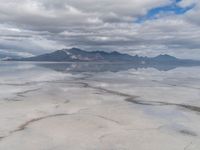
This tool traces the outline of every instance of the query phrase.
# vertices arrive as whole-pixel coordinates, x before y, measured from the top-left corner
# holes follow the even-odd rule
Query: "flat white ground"
[[[77,67],[72,65],[70,69],[63,70],[56,68],[41,67],[41,65],[29,63],[2,63],[0,66],[0,150],[200,150],[200,68],[196,67],[186,68],[179,68],[167,71],[159,71],[153,68],[147,69],[132,69],[114,72],[109,71],[95,72],[75,72],[70,70]]]

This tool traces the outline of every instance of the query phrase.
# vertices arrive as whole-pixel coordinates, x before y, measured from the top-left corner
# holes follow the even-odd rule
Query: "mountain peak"
[[[156,57],[173,57],[171,55],[165,54],[161,54]]]
[[[168,61],[177,60],[177,58],[167,54],[161,54],[153,58],[156,60],[164,61]]]
[[[71,51],[84,51],[78,48],[72,48],[68,50]]]
[[[112,51],[111,54],[118,54],[116,55],[120,54],[122,54],[116,51]]]
[[[68,49],[62,49],[62,51],[67,52],[72,52],[77,51],[75,52],[83,51],[81,49],[77,48],[72,48]]]

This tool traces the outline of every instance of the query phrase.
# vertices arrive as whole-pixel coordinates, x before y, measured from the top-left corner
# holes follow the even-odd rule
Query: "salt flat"
[[[200,148],[200,77],[200,67],[177,68],[159,70],[152,68],[135,68],[117,67],[118,64],[113,64],[110,68],[110,64],[96,64],[91,66],[91,64],[51,63],[19,63],[5,62],[0,64],[0,149],[5,150],[73,150],[179,150],[199,150]]]

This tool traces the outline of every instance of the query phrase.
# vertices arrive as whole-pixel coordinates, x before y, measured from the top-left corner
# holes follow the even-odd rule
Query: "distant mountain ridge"
[[[16,56],[16,55],[3,52],[0,51],[0,60],[4,61],[5,60],[16,59],[20,59],[21,57],[20,56]]]
[[[190,60],[179,59],[175,57],[165,54],[166,55],[161,55],[154,57],[142,57],[137,55],[133,56],[127,54],[123,54],[115,51],[111,52],[97,51],[90,51],[92,52],[85,51],[77,48],[74,48],[70,49],[66,49],[58,50],[54,52],[41,55],[32,57],[15,59],[11,59],[9,60],[20,61],[40,61],[45,62],[43,61],[50,62],[129,62],[137,64],[149,64],[154,65],[162,63],[162,64],[179,65],[183,64],[188,65],[200,65],[200,61]]]
[[[67,62],[82,62],[99,61],[132,61],[134,57],[127,54],[123,54],[116,52],[112,52],[110,53],[102,51],[95,51],[89,52],[76,48],[71,48],[73,49],[68,49],[58,50],[54,52],[32,57],[20,59],[17,60],[24,61],[44,61]]]

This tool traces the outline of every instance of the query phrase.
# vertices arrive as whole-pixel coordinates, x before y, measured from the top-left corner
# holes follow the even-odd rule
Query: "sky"
[[[200,0],[0,0],[0,53],[16,55],[26,57],[51,52],[59,49],[75,47],[90,51],[94,50],[113,51],[117,51],[133,55],[150,56],[155,56],[161,54],[167,54],[182,58],[200,59]]]

